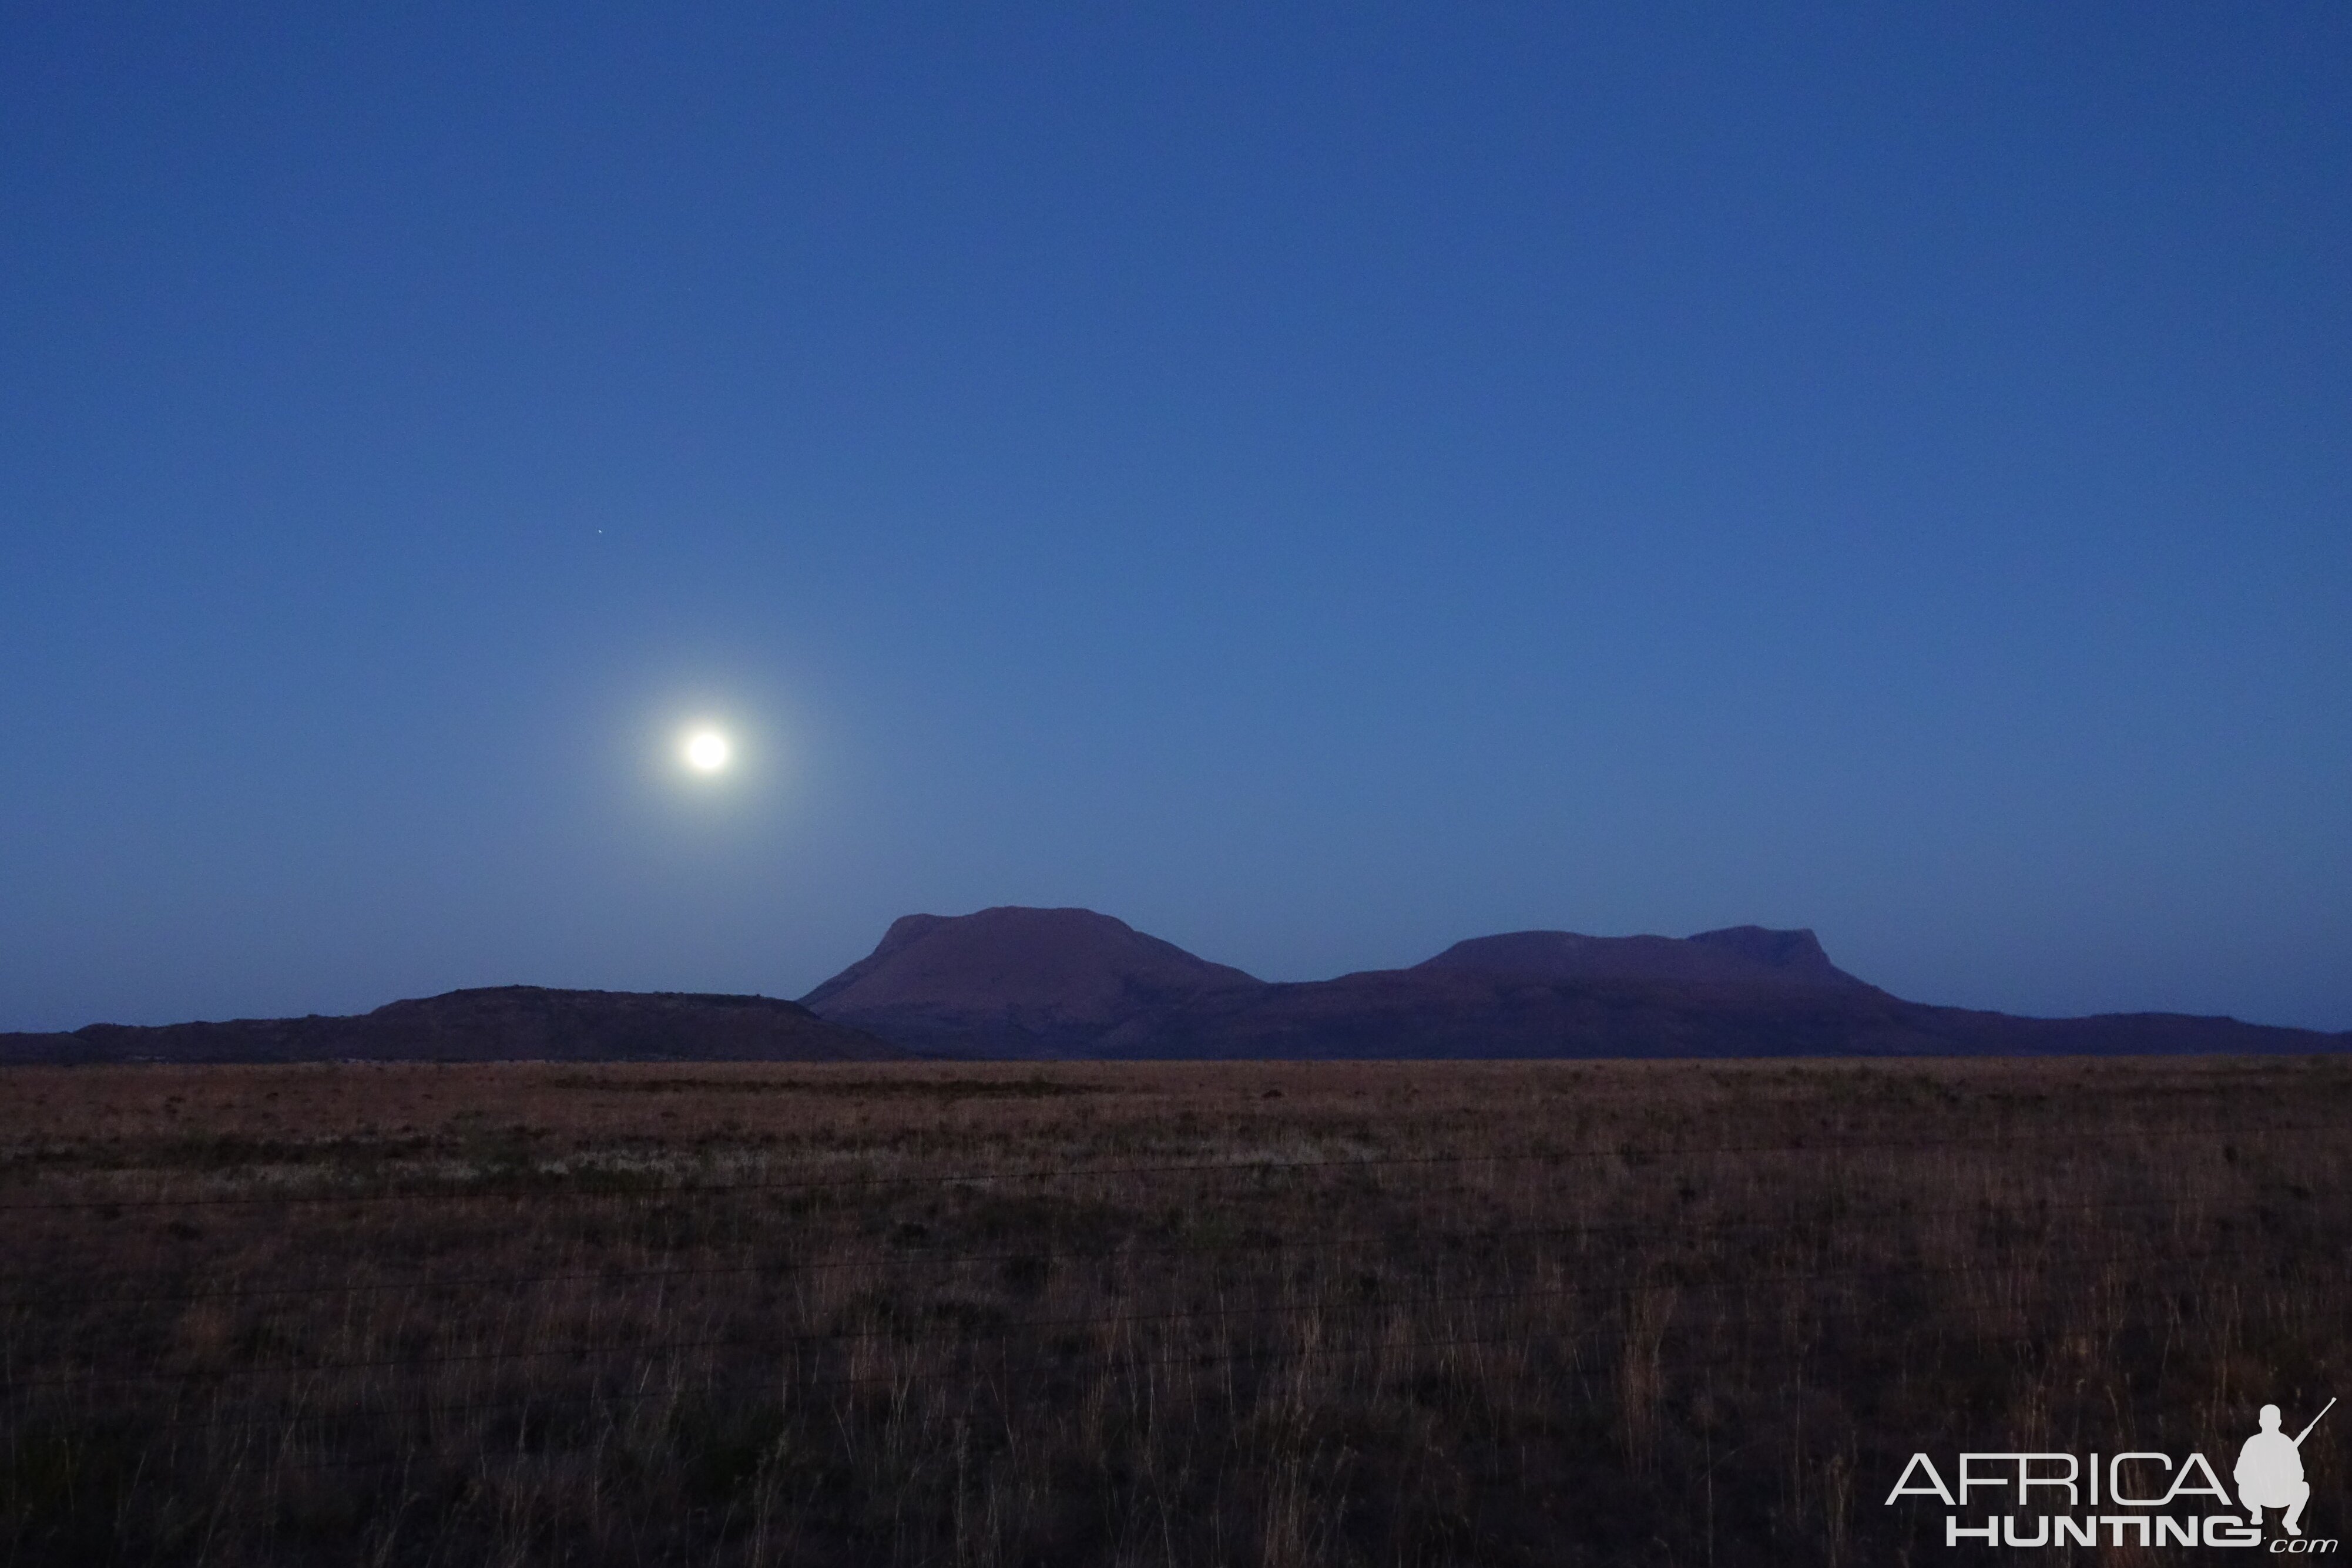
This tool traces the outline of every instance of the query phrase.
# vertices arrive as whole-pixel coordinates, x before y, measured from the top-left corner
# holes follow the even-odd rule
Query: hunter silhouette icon
[[[2300,1444],[2336,1401],[2333,1398],[2299,1435],[2290,1438],[2280,1431],[2281,1413],[2277,1405],[2263,1405],[2259,1415],[2261,1430],[2245,1441],[2233,1472],[2251,1524],[2259,1528],[2265,1508],[2284,1510],[2282,1522],[2289,1536],[2300,1536],[2299,1520],[2311,1493],[2300,1459]]]

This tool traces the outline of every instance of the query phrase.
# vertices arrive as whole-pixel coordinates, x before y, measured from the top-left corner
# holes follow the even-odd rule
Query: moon
[[[686,737],[682,748],[683,757],[688,767],[699,773],[714,774],[725,768],[731,758],[732,747],[727,737],[717,729],[702,728],[692,732]]]

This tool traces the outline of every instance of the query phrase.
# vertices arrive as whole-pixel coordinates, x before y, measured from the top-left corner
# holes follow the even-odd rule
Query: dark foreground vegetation
[[[0,1074],[0,1558],[12,1563],[881,1564],[1895,1563],[2003,1556],[1945,1547],[1940,1509],[1882,1504],[1913,1450],[2203,1451],[2222,1472],[2265,1401],[2300,1416],[2352,1386],[2344,1267],[2352,1251],[2352,1061],[2279,1059],[2021,1062],[24,1068]],[[2313,1534],[2351,1534],[2352,1422],[2340,1407],[2306,1444]],[[2195,1558],[2105,1547],[2016,1554],[2050,1563]]]

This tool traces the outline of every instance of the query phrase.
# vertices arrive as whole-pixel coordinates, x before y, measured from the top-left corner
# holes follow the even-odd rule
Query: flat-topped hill
[[[967,1054],[1089,1054],[1132,1024],[1263,991],[1265,984],[1235,968],[1212,963],[1108,916],[1082,909],[1003,906],[956,918],[916,914],[895,921],[873,953],[801,998],[816,1014],[893,1039]]]
[[[802,998],[817,1015],[876,1033],[919,1054],[946,1057],[1324,1059],[2212,1053],[2336,1051],[2352,1048],[2352,1037],[2160,1013],[2044,1019],[1931,1006],[1894,997],[1834,966],[1811,930],[1739,925],[1678,938],[1648,935],[1608,938],[1559,931],[1518,932],[1465,940],[1415,966],[1299,983],[1265,983],[1087,910],[998,907],[959,917],[912,915],[895,922],[873,953]]]

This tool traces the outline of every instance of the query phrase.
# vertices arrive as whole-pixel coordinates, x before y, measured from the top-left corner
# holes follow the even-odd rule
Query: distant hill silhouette
[[[961,917],[908,916],[895,923],[873,954],[802,998],[817,1015],[868,1030],[921,1054],[950,1057],[1326,1059],[2315,1052],[2352,1050],[2352,1037],[2163,1013],[2043,1019],[1908,1003],[1836,968],[1811,931],[1738,926],[1679,938],[1527,932],[1467,940],[1415,967],[1302,983],[1265,983],[1086,910],[1000,907]]]
[[[1452,970],[1575,981],[1622,980],[1817,987],[1862,988],[1864,983],[1833,967],[1811,929],[1775,930],[1748,925],[1703,933],[1683,939],[1649,936],[1599,937],[1553,931],[1525,932],[1465,940],[1414,967],[1413,972]]]
[[[150,1061],[195,1062],[349,1060],[481,1061],[512,1060],[614,1061],[715,1060],[813,1061],[892,1060],[907,1055],[903,1050],[860,1030],[820,1019],[796,1003],[758,996],[560,990],[520,986],[456,991],[427,998],[398,1001],[362,1015],[187,1023],[152,1028],[99,1024],[68,1033],[0,1034],[0,1063]]]
[[[398,1061],[875,1061],[898,1059],[1476,1059],[1480,1058],[2311,1053],[2352,1051],[2352,1035],[2254,1026],[2232,1019],[2151,1013],[2050,1019],[1930,1006],[1900,999],[1835,967],[1811,931],[1737,926],[1682,938],[1522,932],[1466,940],[1416,966],[1304,983],[1265,983],[1087,910],[1003,907],[961,916],[908,915],[893,923],[874,952],[793,1003],[759,996],[487,988],[394,1003],[365,1015],[134,1027],[97,1024],[69,1033],[0,1035],[0,1062]]]
[[[1112,918],[1082,909],[995,907],[957,918],[916,914],[895,921],[873,953],[802,998],[802,1003],[821,1017],[864,1030],[919,1051],[957,1055],[1087,1056],[1156,1036],[1160,1020],[1264,991],[1265,984],[1237,969],[1210,963]]]

